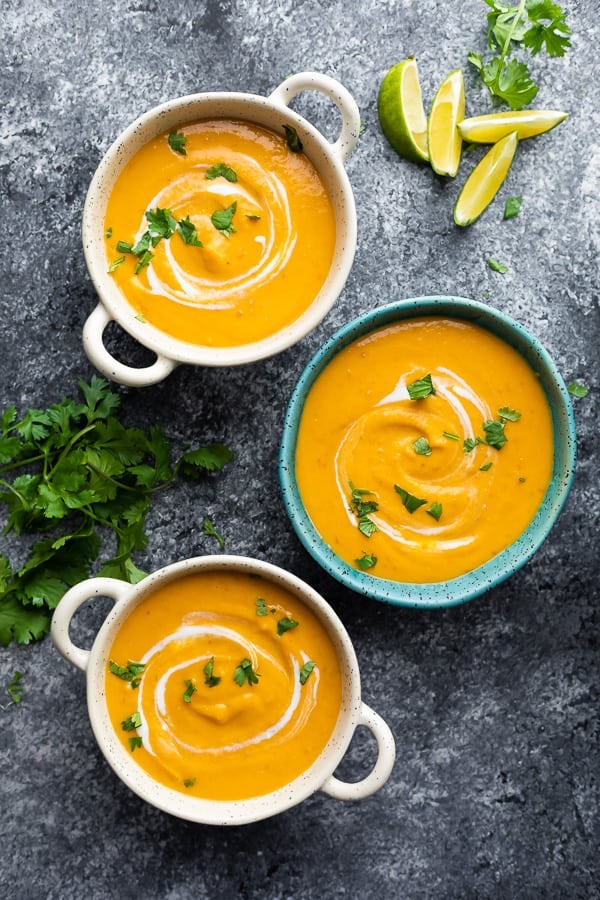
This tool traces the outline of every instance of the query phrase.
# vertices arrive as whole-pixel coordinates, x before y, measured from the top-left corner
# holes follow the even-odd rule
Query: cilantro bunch
[[[103,379],[93,376],[90,383],[78,382],[83,402],[66,398],[45,410],[30,409],[20,421],[13,405],[0,417],[0,500],[8,511],[5,533],[43,535],[34,542],[23,566],[13,571],[9,560],[0,553],[0,644],[8,645],[12,639],[24,644],[42,637],[49,629],[50,615],[68,588],[89,576],[102,548],[104,534],[114,536],[114,554],[100,563],[96,574],[136,582],[146,575],[133,563],[132,554],[147,547],[145,521],[153,493],[168,486],[178,475],[197,480],[203,473],[219,471],[232,457],[231,451],[221,443],[186,451],[173,465],[170,441],[158,425],[148,432],[123,426],[116,414],[120,400]]]
[[[485,64],[481,54],[469,52],[468,60],[478,71],[484,83],[494,98],[507,104],[512,109],[521,109],[532,101],[538,93],[538,88],[532,78],[526,63],[510,56],[515,51],[528,52],[535,56],[544,50],[551,57],[562,57],[571,45],[571,30],[566,20],[566,14],[560,6],[551,0],[522,0],[516,5],[495,0],[483,0],[491,10],[487,15],[487,41],[489,49],[496,54]]]

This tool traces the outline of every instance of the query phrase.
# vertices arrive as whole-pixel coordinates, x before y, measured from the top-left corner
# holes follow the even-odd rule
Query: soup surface
[[[335,649],[318,617],[293,595],[267,580],[239,573],[205,572],[187,576],[160,587],[140,603],[122,625],[111,649],[105,680],[107,707],[112,724],[123,746],[153,778],[173,789],[214,800],[239,800],[268,793],[289,783],[317,759],[332,734],[341,707],[342,691],[341,675]]]
[[[189,124],[148,141],[124,167],[109,197],[105,220],[105,247],[109,272],[139,317],[172,336],[190,343],[219,347],[243,345],[268,337],[294,322],[312,305],[325,281],[333,258],[336,235],[334,209],[322,180],[305,153],[292,151],[282,128],[281,135],[248,122],[217,119]]]
[[[552,474],[553,456],[552,420],[547,400],[534,372],[517,352],[488,331],[465,321],[426,317],[384,327],[353,343],[333,358],[309,391],[300,422],[296,450],[296,475],[300,495],[314,526],[336,554],[356,568],[376,577],[411,583],[438,582],[465,574],[500,553],[527,528],[543,499]]]

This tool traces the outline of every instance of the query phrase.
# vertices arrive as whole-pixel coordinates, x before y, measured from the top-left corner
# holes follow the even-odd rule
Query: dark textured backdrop
[[[225,440],[237,459],[221,477],[199,487],[180,486],[157,498],[149,520],[150,545],[137,563],[148,569],[219,548],[199,528],[208,514],[225,537],[227,551],[254,555],[288,567],[320,590],[340,614],[357,648],[365,700],[390,721],[399,753],[391,779],[382,791],[364,802],[347,804],[319,795],[274,820],[229,831],[187,824],[148,807],[117,780],[99,754],[86,716],[84,676],[61,660],[48,639],[34,646],[0,648],[0,698],[15,668],[23,671],[23,703],[0,710],[0,894],[3,898],[245,898],[598,898],[598,744],[598,378],[599,118],[597,108],[597,1],[567,2],[575,44],[565,58],[532,63],[541,88],[535,105],[570,110],[570,118],[554,132],[522,145],[501,197],[471,229],[459,232],[450,218],[453,200],[475,157],[466,156],[456,183],[438,180],[429,169],[404,162],[387,146],[378,127],[375,95],[384,72],[397,60],[416,53],[427,105],[442,77],[457,65],[465,69],[469,112],[486,112],[491,106],[465,62],[468,49],[485,50],[485,4],[479,0],[359,0],[208,0],[116,0],[87,5],[70,0],[7,2],[2,7],[0,138],[0,404],[26,408],[54,403],[94,373],[82,350],[81,327],[96,301],[81,254],[80,219],[87,185],[103,153],[122,128],[153,104],[199,90],[232,89],[267,94],[289,73],[313,68],[336,76],[356,96],[365,130],[348,164],[360,219],[355,266],[335,309],[302,344],[267,362],[225,371],[180,368],[156,388],[120,391],[125,419],[143,427],[159,421],[176,443]],[[397,298],[444,292],[483,299],[533,330],[555,359],[566,381],[583,378],[593,391],[574,404],[580,447],[575,485],[559,523],[534,559],[504,585],[464,607],[427,614],[395,609],[350,594],[321,572],[300,546],[284,514],[275,471],[279,433],[288,396],[300,372],[320,343],[354,315]],[[373,752],[372,739],[356,738],[342,769],[347,778],[369,768]],[[334,134],[329,104],[315,96],[302,95],[295,107]],[[79,617],[77,640],[90,640],[102,614],[96,608]],[[502,222],[503,199],[513,193],[524,196],[520,217]],[[137,362],[147,357],[116,330],[113,347]],[[509,265],[505,276],[487,268],[490,255]],[[1,548],[16,559],[16,545],[2,538]]]

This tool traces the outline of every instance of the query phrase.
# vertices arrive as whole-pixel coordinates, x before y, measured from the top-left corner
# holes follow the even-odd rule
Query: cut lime
[[[436,94],[431,107],[428,123],[428,146],[430,162],[433,169],[439,175],[455,176],[459,167],[462,143],[462,137],[458,130],[458,122],[463,121],[465,106],[464,80],[461,69],[456,69],[445,78]]]
[[[498,192],[506,177],[513,159],[518,143],[517,133],[513,131],[500,140],[490,149],[473,170],[467,179],[459,195],[454,210],[454,221],[458,226],[468,226],[479,217],[489,205]]]
[[[381,84],[378,95],[378,113],[382,131],[393,148],[404,158],[415,161],[427,161],[429,157],[427,149],[427,120],[424,111],[416,61],[411,57],[393,66],[386,74]]]
[[[518,139],[523,140],[546,132],[557,126],[568,117],[568,113],[554,110],[520,110],[488,114],[469,118],[459,121],[458,129],[463,139],[470,142],[481,143],[495,143],[511,132],[516,132]]]

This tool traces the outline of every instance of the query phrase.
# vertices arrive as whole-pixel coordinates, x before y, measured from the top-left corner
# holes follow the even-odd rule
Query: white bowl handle
[[[84,581],[69,589],[62,598],[53,614],[51,625],[51,636],[54,644],[64,658],[83,671],[87,668],[90,652],[77,647],[71,640],[69,634],[70,623],[76,611],[84,602],[99,596],[106,597],[116,602],[128,596],[133,586],[127,582],[105,577],[96,577]]]
[[[357,800],[365,798],[379,789],[387,780],[392,770],[395,759],[395,742],[390,729],[384,720],[363,702],[358,724],[368,727],[375,737],[378,747],[378,756],[373,769],[364,779],[354,783],[344,782],[332,776],[321,786],[320,790],[337,799],[348,800]]]
[[[337,105],[342,117],[342,125],[339,137],[332,145],[333,150],[344,163],[357,142],[360,135],[361,122],[359,109],[354,99],[347,89],[337,81],[329,76],[313,72],[302,72],[293,75],[288,78],[277,87],[268,98],[272,102],[287,106],[296,95],[305,90],[314,90],[319,91],[329,97]]]
[[[174,360],[157,354],[157,360],[150,366],[139,368],[131,367],[116,360],[107,350],[103,341],[103,333],[106,327],[112,319],[103,304],[99,303],[85,322],[83,330],[83,343],[86,354],[95,367],[108,378],[120,384],[131,387],[142,387],[151,385],[161,381],[168,376],[177,364]]]

